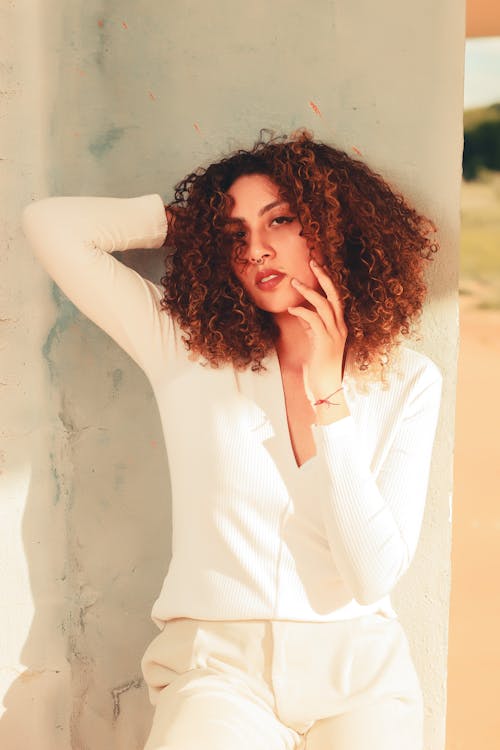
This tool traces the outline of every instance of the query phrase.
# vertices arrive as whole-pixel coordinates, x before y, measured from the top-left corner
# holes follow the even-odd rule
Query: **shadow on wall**
[[[149,641],[159,632],[150,620],[151,605],[158,594],[170,559],[170,483],[159,417],[150,384],[135,363],[91,323],[54,287],[58,316],[42,348],[50,376],[50,392],[55,418],[37,439],[44,442],[33,447],[32,479],[23,520],[23,537],[35,611],[29,634],[19,660],[28,668],[12,684],[4,700],[6,711],[0,722],[0,747],[4,750],[16,750],[20,747],[53,750],[68,749],[68,721],[71,747],[79,750],[100,747],[134,750],[144,745],[152,714],[140,669],[140,660]],[[156,253],[135,251],[119,258],[136,267],[142,275],[157,281],[161,260]],[[32,706],[34,715],[26,716],[27,705]],[[44,482],[49,460],[51,477]]]

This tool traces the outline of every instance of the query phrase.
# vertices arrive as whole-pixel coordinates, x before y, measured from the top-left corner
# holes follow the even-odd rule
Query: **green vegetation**
[[[486,107],[475,108],[469,109],[464,111],[463,121],[464,131],[467,131],[484,122],[489,121],[495,121],[500,119],[500,102]]]
[[[465,180],[474,180],[482,169],[495,170],[500,170],[500,103],[487,107],[470,110],[464,113],[464,139],[463,162],[463,175]]]
[[[462,184],[461,206],[460,285],[460,294],[473,294],[477,301],[477,307],[481,309],[500,309],[500,102],[490,106],[464,111],[464,147],[463,170],[464,180]]]
[[[462,185],[461,206],[460,284],[462,293],[466,293],[472,287],[479,293],[480,299],[478,306],[484,309],[500,309],[500,172],[492,173],[482,171],[478,179],[470,182],[464,181]]]

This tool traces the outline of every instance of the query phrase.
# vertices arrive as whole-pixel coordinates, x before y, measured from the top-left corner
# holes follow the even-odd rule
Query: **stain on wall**
[[[92,155],[97,158],[101,158],[114,147],[117,142],[123,137],[125,130],[124,128],[112,127],[96,136],[90,143],[88,148]]]

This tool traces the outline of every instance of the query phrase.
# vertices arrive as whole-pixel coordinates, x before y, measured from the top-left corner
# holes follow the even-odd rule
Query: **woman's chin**
[[[283,315],[288,314],[288,308],[302,304],[295,300],[284,301],[282,300],[263,300],[254,300],[255,304],[260,309],[273,315]]]
[[[270,293],[265,296],[261,294],[253,298],[254,304],[262,310],[275,315],[279,315],[288,314],[288,307],[303,306],[307,305],[306,301],[302,295],[292,288],[286,294],[280,293],[274,294]]]

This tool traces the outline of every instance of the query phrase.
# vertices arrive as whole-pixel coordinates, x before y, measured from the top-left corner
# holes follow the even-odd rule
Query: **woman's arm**
[[[440,404],[442,377],[436,366],[428,359],[427,366],[420,374],[408,398],[391,446],[375,480],[370,470],[368,458],[364,454],[354,418],[350,416],[328,425],[312,426],[322,472],[322,490],[320,499],[329,544],[332,556],[341,576],[352,591],[354,598],[362,604],[369,604],[389,593],[411,563],[419,538],[426,499],[431,458]]]
[[[165,208],[159,194],[132,198],[86,197],[54,197],[38,201],[28,206],[23,213],[23,228],[36,256],[49,274],[68,297],[82,312],[107,333],[149,374],[157,362],[171,323],[166,313],[159,310],[161,294],[158,288],[112,256],[110,252],[138,248],[153,249],[162,247],[166,238],[167,220]]]

